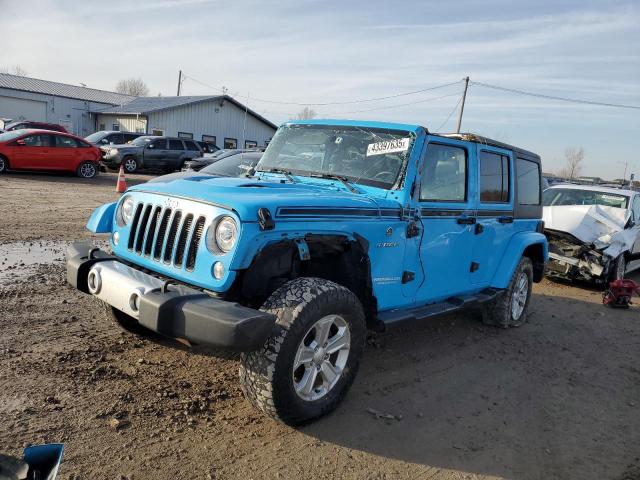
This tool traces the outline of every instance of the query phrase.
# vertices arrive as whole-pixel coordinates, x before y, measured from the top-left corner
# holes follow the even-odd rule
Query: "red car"
[[[62,125],[43,122],[29,121],[17,121],[5,125],[4,129],[6,132],[11,131],[23,129],[39,129],[57,131],[64,133],[69,133]]]
[[[23,129],[0,134],[0,175],[8,170],[51,170],[72,172],[83,178],[93,178],[98,174],[101,151],[81,138],[70,134],[44,130]]]

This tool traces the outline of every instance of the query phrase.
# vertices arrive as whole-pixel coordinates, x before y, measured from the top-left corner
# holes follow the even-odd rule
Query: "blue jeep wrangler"
[[[548,250],[542,223],[540,157],[527,151],[471,134],[435,135],[422,126],[358,121],[301,121],[281,125],[257,166],[243,178],[228,178],[199,174],[132,187],[118,201],[97,208],[86,225],[94,233],[109,233],[112,254],[79,242],[69,248],[67,263],[68,282],[105,302],[109,316],[121,323],[133,323],[168,336],[241,351],[240,381],[246,396],[256,408],[288,424],[298,424],[323,415],[336,407],[354,380],[363,351],[367,329],[380,330],[405,322],[420,320],[469,306],[481,306],[484,322],[506,328],[524,323],[533,283],[542,280]]]

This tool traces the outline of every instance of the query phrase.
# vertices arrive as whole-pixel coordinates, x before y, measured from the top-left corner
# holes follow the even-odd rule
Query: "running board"
[[[493,300],[502,290],[489,288],[472,295],[458,296],[449,298],[444,301],[410,309],[402,309],[380,312],[377,317],[378,322],[382,324],[382,329],[392,328],[405,323],[419,321],[449,313],[469,307],[474,306]]]

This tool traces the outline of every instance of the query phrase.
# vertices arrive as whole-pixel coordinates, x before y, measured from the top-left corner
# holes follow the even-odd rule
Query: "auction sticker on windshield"
[[[380,155],[384,154],[400,152],[407,151],[409,148],[411,138],[400,138],[391,140],[373,143],[368,145],[367,150],[366,156]]]

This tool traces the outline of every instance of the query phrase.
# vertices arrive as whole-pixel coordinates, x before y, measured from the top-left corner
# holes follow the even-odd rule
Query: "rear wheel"
[[[123,160],[123,164],[125,172],[128,173],[133,173],[137,171],[139,167],[137,160],[133,157],[125,157]]]
[[[98,173],[98,169],[95,163],[87,161],[88,162],[82,162],[78,167],[76,171],[77,175],[82,178],[94,178]]]
[[[9,165],[8,161],[5,157],[1,156],[0,157],[0,174],[6,173],[9,167]]]
[[[506,328],[520,326],[526,321],[528,305],[531,297],[533,281],[533,268],[531,260],[527,257],[522,257],[514,272],[511,280],[507,289],[499,294],[497,298],[485,305],[483,309],[483,320],[485,324]]]
[[[261,350],[241,355],[240,377],[241,385],[246,397],[255,407],[274,418],[291,425],[300,424],[331,412],[339,403],[347,392],[354,380],[364,348],[366,329],[363,309],[357,297],[347,288],[326,280],[315,278],[299,278],[287,283],[274,292],[261,309],[274,314],[277,318],[270,337]]]

